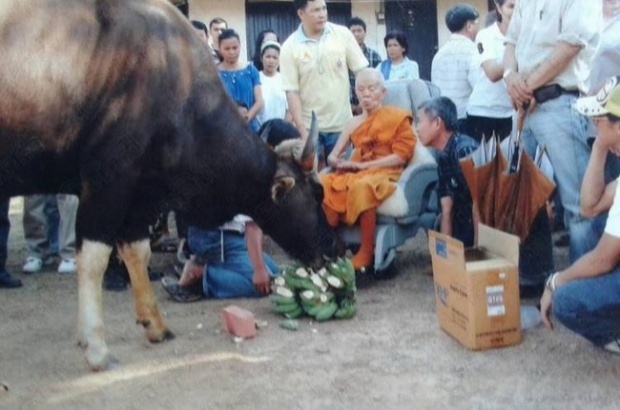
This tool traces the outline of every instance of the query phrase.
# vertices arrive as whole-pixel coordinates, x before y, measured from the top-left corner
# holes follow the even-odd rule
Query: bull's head
[[[298,139],[285,141],[273,149],[278,156],[276,173],[271,187],[271,197],[273,208],[265,221],[265,227],[270,236],[292,256],[313,267],[319,267],[324,263],[326,258],[335,257],[337,252],[337,238],[334,231],[328,226],[322,209],[323,191],[316,170],[317,161],[315,148],[318,140],[318,129],[314,115],[309,135],[306,141]]]

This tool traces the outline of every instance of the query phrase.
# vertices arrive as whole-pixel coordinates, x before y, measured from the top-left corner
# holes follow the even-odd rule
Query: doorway
[[[408,57],[418,63],[421,78],[425,80],[430,80],[432,59],[438,49],[437,4],[437,0],[421,0],[415,1],[398,0],[385,2],[386,22],[387,33],[394,30],[399,30],[405,33],[409,44]]]

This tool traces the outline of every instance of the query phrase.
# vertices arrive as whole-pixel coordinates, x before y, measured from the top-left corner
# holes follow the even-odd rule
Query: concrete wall
[[[450,37],[450,33],[445,24],[445,13],[452,7],[461,3],[466,3],[470,4],[476,8],[480,14],[480,20],[481,28],[483,28],[484,20],[488,12],[488,4],[487,0],[469,0],[465,1],[455,0],[437,0],[438,37],[438,44],[440,48]]]
[[[352,16],[356,16],[362,18],[365,22],[367,26],[366,45],[379,53],[384,60],[386,57],[386,51],[383,43],[383,39],[386,34],[386,27],[385,23],[379,24],[377,22],[376,13],[380,8],[380,1],[378,0],[371,1],[365,0],[352,0]]]
[[[240,60],[247,61],[246,31],[245,0],[190,0],[189,5],[189,18],[201,21],[208,25],[209,21],[216,17],[220,17],[224,19],[228,22],[228,27],[234,29],[239,34],[241,42],[241,53]]]

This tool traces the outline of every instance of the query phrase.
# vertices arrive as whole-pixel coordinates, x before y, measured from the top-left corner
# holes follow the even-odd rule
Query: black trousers
[[[504,118],[498,118],[484,117],[468,115],[467,118],[466,125],[467,129],[465,133],[479,142],[481,141],[484,135],[486,140],[490,139],[493,134],[499,137],[500,141],[508,137],[512,131],[512,117]]]

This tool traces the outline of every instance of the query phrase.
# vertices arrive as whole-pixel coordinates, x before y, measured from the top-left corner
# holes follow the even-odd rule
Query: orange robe
[[[395,191],[396,187],[393,182],[398,180],[405,166],[384,168],[372,168],[354,172],[338,171],[320,176],[324,191],[324,200],[323,204],[339,214],[341,221],[348,225],[353,225],[361,213],[369,209],[377,207]],[[375,113],[367,118],[352,134],[350,138],[355,150],[350,160],[358,162],[364,162],[376,160],[394,154],[400,156],[407,164],[412,156],[417,139],[412,128],[412,117],[409,112],[393,107],[382,107]]]

